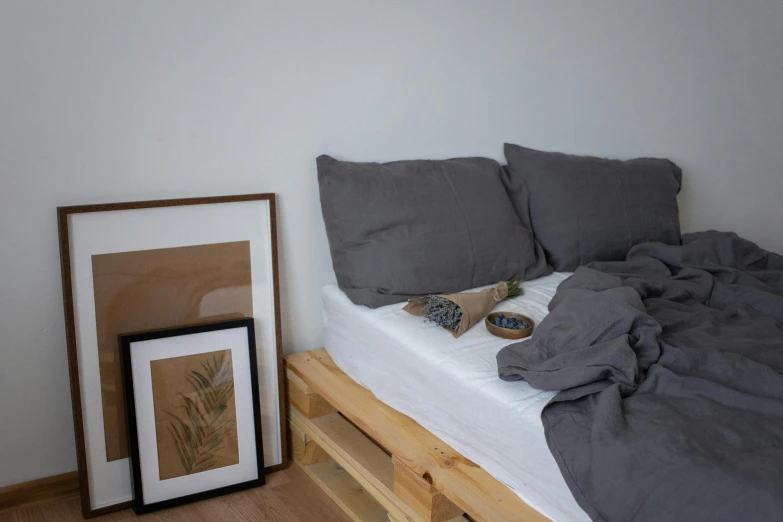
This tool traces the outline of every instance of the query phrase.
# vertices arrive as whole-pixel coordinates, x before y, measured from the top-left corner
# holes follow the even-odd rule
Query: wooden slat
[[[393,468],[390,456],[372,442],[358,429],[337,413],[315,419],[307,419],[295,409],[289,409],[291,427],[301,430],[325,451],[341,466],[349,472],[360,485],[400,522],[426,522],[396,496],[393,491]]]
[[[318,394],[421,477],[427,477],[435,488],[478,521],[496,522],[505,521],[543,522],[549,520],[526,504],[512,491],[489,474],[408,417],[384,404],[342,372],[334,363],[324,349],[291,354],[286,359],[286,367],[307,385],[309,389]]]
[[[329,455],[314,441],[297,427],[293,425],[289,424],[292,455],[294,459],[302,465],[308,465],[326,461],[330,459]]]
[[[386,453],[343,417],[337,413],[326,416],[311,419],[314,433],[336,453],[355,468],[367,470],[369,475],[378,479],[380,483],[390,490],[393,486],[393,469],[390,456]]]
[[[394,493],[409,506],[427,522],[446,522],[462,515],[464,511],[454,504],[440,492],[435,489],[433,485],[408,467],[395,457],[391,457],[394,469]]]
[[[313,393],[310,389],[308,385],[299,377],[294,373],[292,371],[286,370],[286,375],[287,381],[289,386],[293,386],[295,387],[304,394],[309,394]]]
[[[460,516],[448,521],[446,522],[470,522],[470,520],[465,516]],[[388,514],[388,518],[389,522],[400,522],[394,518],[391,514]]]
[[[307,418],[312,418],[336,412],[335,408],[331,405],[322,397],[312,391],[306,383],[292,372],[286,371],[287,383],[287,392],[289,401]]]
[[[323,489],[332,500],[341,507],[350,518],[356,522],[387,522],[387,512],[349,473],[333,460],[301,467],[306,474]]]
[[[79,480],[77,471],[63,474],[5,487],[0,489],[0,512],[32,504],[56,499],[77,494],[79,490]]]

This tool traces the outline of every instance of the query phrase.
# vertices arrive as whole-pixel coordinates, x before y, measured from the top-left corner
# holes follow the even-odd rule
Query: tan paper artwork
[[[94,255],[92,260],[102,404],[107,462],[128,457],[128,449],[118,336],[125,333],[182,326],[201,322],[242,317],[252,317],[252,289],[249,241]]]
[[[151,361],[151,375],[160,480],[198,473],[239,463],[231,350],[218,351]]]

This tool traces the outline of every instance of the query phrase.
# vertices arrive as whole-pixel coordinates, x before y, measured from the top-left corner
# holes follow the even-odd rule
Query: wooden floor
[[[293,464],[287,469],[267,476],[267,484],[262,487],[137,517],[130,509],[91,519],[97,522],[121,522],[135,520],[154,522],[161,521],[204,522],[222,521],[285,522],[351,522],[348,517],[297,465]],[[0,513],[0,522],[66,522],[82,520],[78,495]]]

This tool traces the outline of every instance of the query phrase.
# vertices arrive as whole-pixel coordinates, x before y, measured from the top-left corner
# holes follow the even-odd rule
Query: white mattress
[[[354,305],[337,286],[331,285],[323,289],[325,333],[325,347],[335,362],[346,374],[371,391],[383,402],[412,418],[516,492],[526,503],[555,521],[590,521],[573,498],[545,441],[541,412],[554,393],[534,390],[525,382],[503,382],[497,376],[496,353],[510,341],[490,335],[482,321],[456,340],[442,328],[402,311],[402,303],[375,309]],[[495,309],[524,313],[539,323],[548,313],[547,306],[560,282],[571,274],[556,273],[524,284],[524,295],[499,304]]]

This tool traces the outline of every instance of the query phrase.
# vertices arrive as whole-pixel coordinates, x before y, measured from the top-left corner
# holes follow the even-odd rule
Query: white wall
[[[57,205],[266,191],[279,193],[284,339],[286,351],[310,349],[321,345],[319,287],[333,279],[318,201],[314,157],[324,152],[355,161],[481,155],[502,159],[503,140],[540,148],[620,157],[666,155],[684,167],[685,184],[680,204],[685,229],[733,229],[766,247],[783,251],[783,30],[783,2],[776,0],[731,1],[516,1],[294,2],[176,0],[0,0],[0,280],[0,486],[72,470],[76,467],[61,300],[55,209]]]

